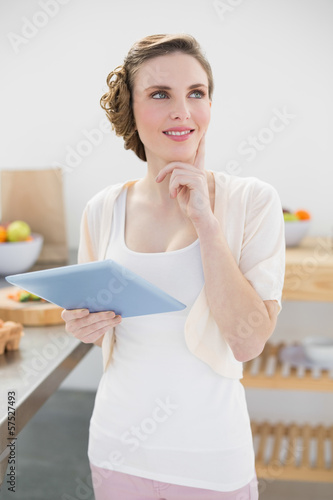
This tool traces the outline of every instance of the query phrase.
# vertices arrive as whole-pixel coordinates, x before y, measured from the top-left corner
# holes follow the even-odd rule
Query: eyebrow
[[[172,90],[172,88],[168,86],[162,85],[154,85],[144,89],[147,91],[154,89],[165,90]],[[188,88],[188,90],[194,89],[200,87],[204,87],[208,88],[207,85],[200,83],[195,83],[197,84],[190,85]]]

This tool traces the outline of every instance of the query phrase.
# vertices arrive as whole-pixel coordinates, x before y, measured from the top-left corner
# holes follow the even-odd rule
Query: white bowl
[[[301,343],[304,349],[307,358],[312,361],[328,363],[329,362],[333,362],[333,338],[325,337],[308,337],[303,339]]]
[[[310,224],[310,220],[300,220],[298,221],[285,221],[285,234],[286,246],[289,247],[297,246],[301,241],[306,234],[308,230]]]
[[[36,262],[40,254],[43,244],[43,236],[33,232],[31,235],[33,239],[29,241],[17,242],[5,242],[0,244],[0,275],[5,276],[15,274],[22,273],[30,269]]]

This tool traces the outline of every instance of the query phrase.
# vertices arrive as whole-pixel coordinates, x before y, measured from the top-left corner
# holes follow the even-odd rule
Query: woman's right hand
[[[61,316],[66,325],[65,327],[66,331],[83,342],[84,343],[95,343],[101,337],[111,328],[119,324],[122,319],[120,315],[115,315],[114,311],[109,311],[93,313],[90,313],[88,309],[76,309],[72,310],[63,310]],[[99,341],[97,345],[101,345]]]

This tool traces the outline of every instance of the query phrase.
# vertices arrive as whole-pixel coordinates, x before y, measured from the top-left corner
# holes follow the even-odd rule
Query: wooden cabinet
[[[256,468],[258,478],[264,478],[286,480],[333,482],[333,410],[332,413],[332,426],[326,427],[322,425],[316,426],[278,423],[273,425],[268,422],[251,422],[253,437],[256,444]],[[305,238],[299,247],[288,248],[286,252],[286,267],[283,300],[296,301],[316,301],[333,302],[333,242],[331,238],[321,237],[317,238]],[[296,368],[280,361],[279,352],[286,344],[269,342],[259,357],[244,364],[244,377],[241,381],[245,387],[272,389],[316,391],[325,392],[333,392],[333,370],[313,370]]]

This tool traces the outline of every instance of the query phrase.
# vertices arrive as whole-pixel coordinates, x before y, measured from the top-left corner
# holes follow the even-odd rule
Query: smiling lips
[[[176,128],[171,128],[163,132],[166,136],[175,141],[182,141],[187,140],[190,135],[194,132],[194,129],[185,128],[181,127],[174,127]]]

